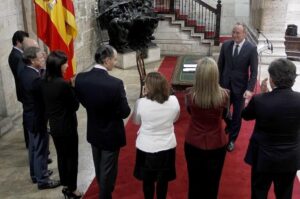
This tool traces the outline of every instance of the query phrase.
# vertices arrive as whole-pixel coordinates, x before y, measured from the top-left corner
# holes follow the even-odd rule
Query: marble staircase
[[[161,49],[161,54],[166,55],[174,55],[195,54],[207,56],[212,55],[212,51],[214,43],[214,39],[208,39],[206,33],[198,30],[202,27],[193,24],[183,18],[176,18],[175,14],[163,14],[164,20],[160,21],[156,31],[154,34],[155,38],[155,42]]]

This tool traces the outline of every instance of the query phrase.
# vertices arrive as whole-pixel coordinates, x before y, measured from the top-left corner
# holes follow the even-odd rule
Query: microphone
[[[271,43],[270,49],[273,54],[273,44]]]
[[[256,29],[257,33],[259,33],[260,35],[261,32],[258,28]]]

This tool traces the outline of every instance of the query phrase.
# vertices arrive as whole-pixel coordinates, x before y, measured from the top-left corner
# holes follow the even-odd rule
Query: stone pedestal
[[[134,51],[132,52],[126,53],[124,54],[118,53],[118,63],[116,67],[124,69],[132,68],[130,67],[136,66],[136,52]],[[160,59],[160,48],[158,47],[151,47],[149,48],[148,49],[148,57],[144,59],[144,62],[145,64],[157,61],[161,60]]]

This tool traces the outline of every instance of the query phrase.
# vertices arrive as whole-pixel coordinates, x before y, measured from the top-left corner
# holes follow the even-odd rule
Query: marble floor
[[[3,199],[58,199],[63,198],[61,191],[61,187],[49,190],[38,190],[36,185],[32,184],[29,175],[27,150],[25,148],[21,123],[22,121],[20,117],[14,124],[14,127],[6,134],[0,138],[0,198]],[[79,123],[78,127],[79,137],[79,162],[78,185],[78,189],[83,192],[85,192],[94,176],[94,172],[90,144],[87,143],[86,138],[86,114],[84,109],[81,106],[77,113]],[[112,71],[110,73],[114,76],[121,78],[124,82],[126,89],[127,96],[130,106],[132,107],[139,95],[139,77],[136,68],[134,68],[123,70],[116,68]],[[55,179],[59,179],[57,168],[56,153],[52,141],[50,143],[51,158],[53,159],[53,163],[49,165],[49,169],[52,169],[54,172],[51,178]],[[146,67],[147,72],[149,72],[157,69],[160,64],[160,61],[151,64],[147,64]],[[262,81],[263,78],[268,76],[266,70],[268,66],[262,66],[259,77]],[[300,80],[298,77],[294,89],[300,91]],[[297,62],[298,73],[300,73],[300,62]]]

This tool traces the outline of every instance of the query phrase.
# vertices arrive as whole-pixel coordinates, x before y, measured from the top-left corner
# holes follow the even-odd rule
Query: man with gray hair
[[[261,87],[262,93],[253,97],[246,108],[242,112],[242,118],[246,120],[256,120],[255,126],[250,141],[245,159],[246,163],[252,165],[251,186],[252,199],[266,199],[272,182],[274,183],[274,190],[277,199],[291,199],[292,197],[294,180],[296,173],[300,168],[300,93],[296,92],[291,89],[296,79],[296,66],[290,61],[286,59],[277,59],[271,63],[268,69],[269,75],[269,80],[272,91],[269,92],[267,86],[267,77],[262,83]]]
[[[126,142],[125,131],[123,120],[130,115],[130,108],[128,104],[124,87],[123,81],[108,74],[109,70],[110,72],[117,63],[117,52],[111,45],[102,45],[97,50],[94,57],[96,64],[90,71],[78,74],[75,80],[75,89],[79,102],[85,107],[88,116],[87,127],[87,141],[91,144],[96,176],[100,191],[99,199],[111,199],[117,177],[119,152],[121,147],[125,146]]]
[[[33,183],[37,183],[39,189],[45,189],[54,188],[60,185],[59,181],[50,180],[48,176],[53,173],[48,171],[47,161],[48,157],[48,153],[49,135],[47,132],[47,126],[43,111],[44,107],[41,98],[36,90],[35,86],[40,79],[40,69],[45,63],[45,58],[43,53],[40,48],[36,47],[30,47],[25,49],[23,55],[23,59],[25,66],[19,77],[20,81],[23,102],[23,118],[25,126],[29,133],[29,144],[28,148],[29,154],[30,174]]]

